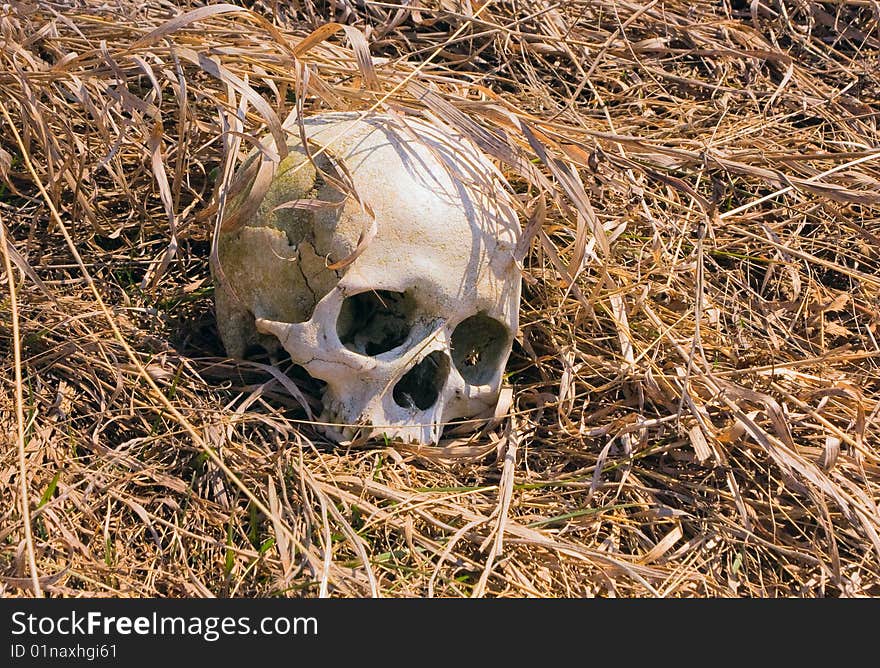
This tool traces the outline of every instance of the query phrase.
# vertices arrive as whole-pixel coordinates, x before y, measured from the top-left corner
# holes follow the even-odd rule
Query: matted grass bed
[[[0,7],[0,365],[0,595],[21,597],[372,596],[399,597],[819,597],[880,596],[880,15],[869,0],[797,1],[449,0],[219,4],[79,0],[9,2]],[[333,445],[308,420],[290,384],[318,406],[319,388],[288,362],[273,368],[265,355],[237,361],[225,356],[214,318],[209,258],[233,171],[260,137],[277,132],[290,113],[369,109],[428,118],[473,138],[495,159],[518,193],[524,238],[522,320],[495,419],[448,429],[439,447],[372,440]]]

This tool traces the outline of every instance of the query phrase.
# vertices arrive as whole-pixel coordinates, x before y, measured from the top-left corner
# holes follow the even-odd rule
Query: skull
[[[469,141],[422,121],[351,112],[318,114],[303,120],[308,151],[299,140],[291,142],[288,155],[279,165],[255,212],[230,232],[221,233],[218,244],[223,280],[215,280],[217,325],[228,354],[240,358],[253,343],[275,351],[279,343],[311,376],[324,381],[322,422],[326,434],[337,441],[359,435],[388,437],[425,444],[438,442],[443,425],[456,419],[490,415],[498,399],[503,373],[518,324],[521,276],[513,255],[520,231],[508,184],[491,162]]]

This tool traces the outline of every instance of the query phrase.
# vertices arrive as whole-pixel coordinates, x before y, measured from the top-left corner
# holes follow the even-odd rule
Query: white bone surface
[[[375,114],[359,120],[358,112],[322,114],[303,119],[310,150],[316,163],[330,178],[323,178],[306,157],[297,132],[291,135],[290,154],[279,167],[255,215],[219,239],[219,258],[225,280],[215,282],[218,327],[228,354],[240,358],[254,342],[270,349],[279,343],[310,375],[325,382],[322,422],[333,423],[324,431],[336,441],[362,434],[435,444],[445,422],[491,412],[496,402],[518,321],[521,275],[512,255],[520,230],[507,183],[489,160],[470,141],[441,132],[426,122]],[[350,265],[335,271],[327,267],[348,258],[375,222],[375,234]],[[331,184],[333,178],[349,178],[358,197],[344,195]]]

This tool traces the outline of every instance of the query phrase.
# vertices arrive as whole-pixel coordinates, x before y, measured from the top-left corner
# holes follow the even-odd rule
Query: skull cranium
[[[269,348],[280,343],[295,363],[326,384],[323,397],[325,432],[338,441],[359,431],[423,443],[436,443],[446,422],[484,414],[495,406],[518,321],[521,276],[513,255],[520,229],[508,185],[495,167],[472,143],[423,121],[350,112],[320,114],[303,120],[311,161],[301,142],[293,141],[253,216],[218,240],[223,279],[216,283],[217,324],[228,354],[239,358],[253,342]],[[356,196],[340,191],[336,179],[349,181]]]

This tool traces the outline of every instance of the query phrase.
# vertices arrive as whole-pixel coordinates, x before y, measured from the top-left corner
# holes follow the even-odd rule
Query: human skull
[[[239,358],[255,343],[270,350],[279,343],[312,377],[323,380],[323,432],[337,441],[360,435],[381,436],[425,444],[438,442],[443,425],[453,420],[489,414],[497,402],[504,369],[517,328],[521,282],[514,252],[520,229],[509,187],[498,170],[471,142],[420,120],[351,112],[321,114],[302,119],[311,161],[297,133],[253,215],[218,239],[220,270],[215,266],[217,323],[227,354]],[[347,180],[350,190],[345,194],[338,182]]]

